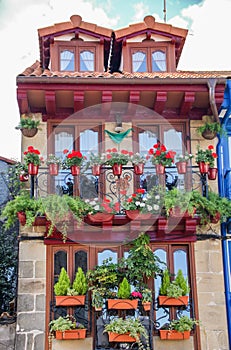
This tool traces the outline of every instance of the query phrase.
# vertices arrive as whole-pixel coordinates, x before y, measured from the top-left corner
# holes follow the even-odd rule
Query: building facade
[[[40,59],[17,76],[17,98],[21,116],[29,114],[41,122],[40,130],[33,139],[22,136],[22,154],[30,146],[39,149],[44,158],[51,153],[63,157],[63,150],[80,150],[86,157],[89,151],[100,153],[113,148],[145,154],[155,144],[159,142],[178,154],[187,152],[195,154],[198,144],[205,149],[209,144],[216,148],[218,139],[206,140],[197,134],[197,129],[203,122],[204,115],[217,121],[223,99],[228,72],[196,72],[178,71],[177,66],[187,35],[187,30],[156,22],[152,16],[146,16],[143,22],[118,30],[100,27],[92,23],[84,22],[80,16],[74,14],[69,21],[38,30],[39,37]],[[190,300],[186,308],[162,307],[158,306],[159,279],[148,281],[153,291],[153,308],[151,313],[142,313],[149,326],[150,347],[157,350],[166,349],[229,349],[228,340],[222,256],[220,223],[202,227],[194,221],[180,217],[166,229],[161,226],[162,222],[158,219],[156,223],[127,220],[121,211],[111,223],[92,225],[86,222],[80,226],[68,225],[68,240],[64,244],[58,232],[47,238],[47,225],[41,224],[29,228],[21,227],[20,235],[17,325],[16,349],[39,349],[98,349],[119,348],[119,344],[110,344],[100,330],[107,316],[95,313],[91,306],[90,292],[83,308],[58,308],[55,304],[53,288],[62,267],[66,268],[72,279],[79,266],[86,272],[110,257],[115,262],[127,254],[131,242],[143,231],[150,235],[150,248],[166,265],[173,274],[182,269],[190,284]],[[121,196],[133,193],[139,187],[148,192],[155,185],[165,182],[167,190],[174,187],[191,190],[196,182],[199,187],[201,178],[193,175],[197,166],[194,161],[186,175],[180,175],[172,168],[162,176],[157,176],[151,163],[146,163],[144,175],[136,175],[128,166],[119,177],[112,176],[110,169],[105,169],[97,179],[87,171],[76,177],[65,171],[59,173],[55,178],[48,175],[45,168],[41,167],[38,175],[32,178],[34,195],[44,197],[47,192],[72,195],[87,199],[107,194],[114,200],[121,200]],[[49,338],[49,322],[66,312],[75,315],[77,319],[84,320],[87,326],[87,337],[83,340],[58,340]],[[164,323],[175,317],[180,312],[199,319],[201,323],[193,329],[188,340],[168,341],[159,339],[159,330]],[[218,181],[209,181],[206,177],[206,186],[218,192]]]

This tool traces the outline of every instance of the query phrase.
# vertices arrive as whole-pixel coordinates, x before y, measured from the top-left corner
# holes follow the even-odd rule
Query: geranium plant
[[[53,154],[49,154],[46,160],[46,164],[48,165],[53,164],[58,164],[59,166],[62,165],[62,161],[60,157],[57,157],[57,156]]]
[[[161,211],[163,197],[162,199],[159,193],[159,192],[154,189],[151,191],[147,193],[145,189],[136,189],[136,193],[133,193],[131,196],[127,197],[123,203],[123,208],[126,210],[138,210],[142,213],[148,213],[159,214]]]
[[[24,153],[24,160],[26,165],[29,165],[31,163],[35,165],[40,165],[41,163],[41,158],[39,157],[40,153],[40,151],[36,149],[33,148],[33,146],[28,146],[27,152],[26,150]]]
[[[67,168],[71,168],[70,167],[75,165],[77,166],[81,166],[85,158],[80,151],[78,151],[72,150],[71,152],[66,149],[62,152],[65,154],[66,154],[66,158],[64,162],[64,166]]]
[[[119,210],[119,204],[118,202],[114,203],[109,199],[105,198],[102,199],[104,200],[100,200],[97,198],[92,199],[94,200],[87,199],[86,198],[85,203],[87,203],[89,207],[89,214],[94,214],[100,212],[108,213],[112,213],[114,214],[118,212]]]
[[[169,150],[166,149],[165,145],[159,142],[155,144],[154,143],[153,147],[149,149],[148,153],[151,158],[152,156],[151,160],[153,164],[159,164],[165,166],[171,166],[173,162],[174,164],[174,159],[176,152]]]
[[[215,163],[215,159],[218,157],[216,152],[214,150],[214,146],[210,144],[206,150],[201,149],[199,145],[197,148],[197,151],[195,160],[196,160],[197,163],[203,162],[207,164],[209,164],[210,167],[213,168]]]
[[[101,153],[97,154],[96,154],[92,152],[89,153],[89,158],[88,162],[89,166],[97,165],[101,165],[105,163],[106,161],[106,155],[105,153],[99,154]]]
[[[115,164],[126,165],[128,162],[130,158],[129,157],[129,153],[127,150],[123,150],[119,151],[115,148],[111,148],[113,149],[108,149],[106,152],[106,164],[112,166]]]
[[[147,158],[139,153],[134,153],[130,152],[129,155],[130,155],[130,159],[133,165],[144,164],[147,162]]]
[[[187,151],[183,154],[180,154],[176,155],[176,161],[179,162],[187,162],[194,157],[191,153],[190,155]]]

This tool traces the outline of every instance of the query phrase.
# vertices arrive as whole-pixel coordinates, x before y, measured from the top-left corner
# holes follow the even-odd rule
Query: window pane
[[[158,71],[166,71],[166,54],[164,52],[160,51],[156,51],[152,53],[152,70],[153,72]]]
[[[77,272],[79,266],[80,267],[81,267],[85,274],[86,274],[88,267],[87,257],[87,253],[85,251],[81,251],[81,250],[75,253],[75,272]]]
[[[61,52],[60,57],[60,70],[63,71],[74,71],[74,53],[73,51],[65,50]]]
[[[94,131],[89,129],[80,133],[80,149],[81,153],[86,157],[89,151],[93,151],[94,153],[98,153],[99,151],[99,140],[98,142],[99,135],[98,131]]]
[[[176,250],[173,255],[174,259],[174,274],[176,274],[179,269],[181,269],[185,278],[187,277],[188,278],[187,258],[187,255],[185,251],[180,249],[178,250]]]
[[[93,53],[89,51],[82,51],[80,54],[80,71],[94,71],[94,53]]]
[[[146,54],[142,52],[137,52],[133,54],[132,57],[133,72],[145,72],[147,71]]]
[[[107,258],[112,258],[112,263],[117,263],[118,257],[118,253],[116,252],[114,252],[110,250],[105,250],[103,251],[98,253],[98,265],[102,265],[104,260],[109,259]]]
[[[168,322],[169,315],[166,312],[163,308],[158,308],[156,312],[157,329],[158,328],[159,328],[163,325]],[[164,271],[166,269],[167,259],[167,254],[165,250],[163,249],[157,249],[156,251],[155,249],[155,254],[164,264],[163,263],[161,267]],[[155,277],[154,284],[155,298],[156,300],[159,294],[159,290],[161,285],[161,277],[159,276],[158,275],[156,279]]]

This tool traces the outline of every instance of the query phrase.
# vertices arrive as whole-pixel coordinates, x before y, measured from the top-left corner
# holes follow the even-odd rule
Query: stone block
[[[35,260],[40,261],[45,261],[46,257],[46,247],[43,242],[44,241],[37,240],[39,241],[22,241],[20,242],[19,253],[19,261],[27,261],[27,260],[31,261]]]
[[[15,342],[15,335],[16,323],[11,323],[13,324],[0,325],[0,349],[3,350],[14,350]]]
[[[36,311],[45,311],[45,295],[41,294],[42,295],[36,295]]]
[[[45,261],[36,261],[35,264],[35,278],[45,278],[46,276],[46,266]]]
[[[87,339],[71,340],[64,340],[66,341],[60,340],[55,340],[55,338],[52,342],[52,350],[63,350],[63,342],[65,342],[65,350],[74,350],[72,349],[79,350],[88,350],[92,349],[92,343],[93,339],[91,338],[85,338]],[[38,350],[40,350],[39,348]]]
[[[43,333],[39,334],[36,334],[34,338],[34,346],[33,350],[39,350],[44,349],[45,339],[45,334]]]
[[[23,312],[34,311],[34,295],[30,294],[18,294],[17,311],[19,312]]]
[[[17,333],[16,336],[16,340],[15,349],[20,350],[25,350],[26,348],[26,334],[22,333]]]
[[[34,337],[32,333],[27,333],[27,345],[26,350],[31,350],[33,349],[33,345]]]
[[[19,313],[18,316],[17,322],[19,330],[25,332],[32,332],[36,330],[36,332],[41,331],[45,331],[45,312],[39,312],[33,313],[29,312],[31,313]]]
[[[43,294],[45,291],[45,279],[19,279],[18,284],[18,293],[21,294],[25,293],[26,294]]]
[[[34,265],[33,261],[20,261],[19,264],[19,278],[30,278],[34,277],[33,271],[34,269]]]

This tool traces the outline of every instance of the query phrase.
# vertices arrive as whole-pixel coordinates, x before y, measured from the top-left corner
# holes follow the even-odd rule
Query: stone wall
[[[0,323],[0,349],[3,350],[14,350],[15,348],[15,337],[16,323],[11,323],[13,324],[9,324],[1,325]]]
[[[39,350],[44,349],[45,333],[45,308],[46,286],[46,248],[43,241],[45,227],[42,226],[30,228],[30,232],[25,230],[21,234],[21,240],[19,246],[19,262],[18,285],[17,318],[16,345],[16,350]],[[30,240],[26,240],[26,238],[30,238]]]

